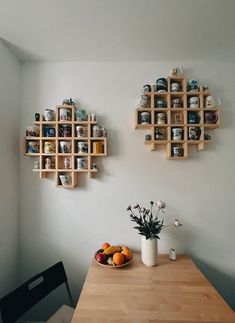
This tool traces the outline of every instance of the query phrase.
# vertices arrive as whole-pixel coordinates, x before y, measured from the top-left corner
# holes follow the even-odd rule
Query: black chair
[[[36,275],[24,283],[13,291],[7,295],[0,299],[0,307],[2,318],[3,323],[13,323],[17,320],[30,309],[41,300],[49,294],[58,287],[64,283],[66,287],[68,295],[69,300],[72,307],[74,307],[74,304],[68,282],[64,267],[62,261],[57,263],[48,269]]]

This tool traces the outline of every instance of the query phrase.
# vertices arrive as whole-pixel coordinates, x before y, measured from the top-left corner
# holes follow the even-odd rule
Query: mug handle
[[[214,114],[215,118],[214,118],[212,123],[216,123],[218,120],[218,115],[216,114]]]

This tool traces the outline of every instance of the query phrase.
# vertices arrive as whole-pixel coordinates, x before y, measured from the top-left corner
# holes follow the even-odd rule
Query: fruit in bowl
[[[94,258],[97,263],[103,266],[110,267],[116,267],[114,268],[122,267],[128,264],[132,261],[133,255],[131,251],[127,246],[121,245],[116,245],[118,246],[111,245],[107,242],[105,242],[98,251],[96,251]]]

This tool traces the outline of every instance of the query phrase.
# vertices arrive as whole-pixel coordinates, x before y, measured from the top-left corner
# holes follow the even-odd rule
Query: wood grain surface
[[[129,323],[180,322],[188,323],[205,322],[235,322],[235,314],[196,266],[187,256],[181,255],[174,261],[169,260],[168,255],[159,255],[159,265],[151,268],[145,267],[141,262],[139,253],[135,253],[133,262],[128,266],[115,270],[99,266],[93,260],[90,266],[72,321],[72,323],[82,322],[87,323],[98,322],[96,323],[117,322]]]

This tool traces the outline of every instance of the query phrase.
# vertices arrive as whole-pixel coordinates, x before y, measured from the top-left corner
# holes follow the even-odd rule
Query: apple
[[[101,252],[96,255],[96,259],[98,262],[103,264],[106,263],[106,256],[102,253]]]

